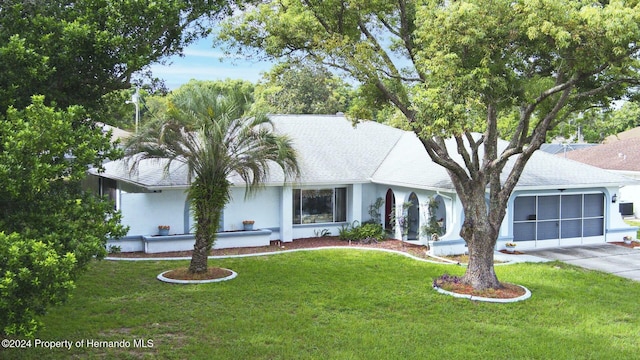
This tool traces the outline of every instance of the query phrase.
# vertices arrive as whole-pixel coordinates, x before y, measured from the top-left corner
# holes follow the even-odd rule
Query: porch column
[[[280,240],[283,242],[289,242],[293,241],[293,192],[291,186],[283,186],[281,194],[280,215],[279,223],[280,227]]]
[[[362,184],[353,184],[352,188],[351,217],[351,222],[355,221],[362,222],[362,210],[363,206],[362,199]]]

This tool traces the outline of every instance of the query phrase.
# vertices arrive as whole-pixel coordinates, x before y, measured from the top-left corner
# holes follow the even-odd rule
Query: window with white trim
[[[293,224],[331,223],[338,222],[345,222],[347,210],[347,188],[331,188],[329,189],[293,189]]]

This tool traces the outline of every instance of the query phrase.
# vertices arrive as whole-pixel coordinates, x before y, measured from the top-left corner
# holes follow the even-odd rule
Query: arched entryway
[[[413,191],[409,196],[408,201],[411,205],[407,208],[407,218],[409,226],[407,236],[407,240],[416,240],[419,238],[420,214],[419,201],[417,196]]]
[[[385,199],[385,203],[384,224],[385,230],[392,231],[394,226],[393,222],[392,224],[393,215],[395,211],[396,204],[395,200],[395,196],[392,190],[388,188]]]
[[[446,232],[446,226],[447,222],[446,215],[446,206],[443,197],[437,194],[433,199],[433,203],[430,207],[430,211],[433,211],[433,215],[430,214],[430,218],[432,215],[439,228],[438,236],[443,236]]]

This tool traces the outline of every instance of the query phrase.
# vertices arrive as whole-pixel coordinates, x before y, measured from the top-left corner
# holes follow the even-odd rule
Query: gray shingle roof
[[[301,176],[292,182],[307,185],[360,183],[368,182],[436,190],[453,190],[453,186],[446,171],[431,161],[422,144],[415,134],[373,122],[361,122],[355,126],[343,116],[325,115],[272,115],[272,119],[276,132],[291,136],[301,169]],[[628,178],[597,168],[538,151],[532,157],[520,179],[518,188],[561,188],[619,185],[630,182]],[[173,187],[184,188],[188,187],[186,166],[175,162],[168,173],[164,172],[166,162],[154,160],[142,160],[137,173],[130,172],[124,160],[105,164],[106,171],[100,175],[131,183],[150,189]],[[271,169],[267,185],[281,185],[285,180],[282,171],[274,164]],[[241,179],[236,175],[229,178],[232,183],[242,185]],[[455,154],[455,141],[449,141],[450,154]],[[512,161],[506,166],[504,178],[511,167]]]
[[[293,144],[299,156],[298,160],[302,171],[299,183],[356,183],[368,181],[405,132],[374,122],[361,122],[354,126],[352,122],[343,116],[301,115],[276,115],[271,117],[277,132],[286,134],[293,139]]]

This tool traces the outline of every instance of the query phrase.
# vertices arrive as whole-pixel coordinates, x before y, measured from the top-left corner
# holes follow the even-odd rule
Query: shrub
[[[350,225],[343,225],[339,230],[339,237],[341,240],[356,241],[368,240],[369,243],[371,240],[380,241],[384,240],[386,238],[386,234],[381,224],[377,224],[367,223],[361,225],[358,221],[354,221],[354,223]]]
[[[32,338],[40,325],[38,317],[46,312],[47,307],[63,302],[74,287],[73,272],[77,266],[74,254],[70,253],[59,255],[53,245],[22,237],[18,232],[7,235],[0,231],[0,330],[6,335],[23,335]]]
[[[358,228],[358,232],[359,240],[368,239],[374,239],[377,241],[382,241],[387,236],[381,224],[364,224]]]
[[[111,254],[118,254],[122,251],[120,246],[114,245],[110,245],[108,248],[108,253]]]

